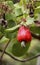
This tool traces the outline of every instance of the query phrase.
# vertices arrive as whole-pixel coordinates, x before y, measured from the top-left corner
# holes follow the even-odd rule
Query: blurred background
[[[40,40],[34,38],[32,39],[31,44],[28,44],[25,49],[21,48],[21,50],[19,49],[18,48],[20,48],[20,44],[18,45],[19,42],[15,38],[17,33],[17,30],[16,31],[14,31],[14,33],[7,33],[5,35],[4,28],[2,29],[1,25],[0,25],[0,48],[2,50],[4,49],[5,45],[8,43],[9,39],[11,39],[11,41],[9,43],[10,43],[5,51],[12,55],[14,54],[14,56],[17,56],[18,59],[22,59],[22,60],[26,58],[26,59],[36,55],[35,55],[40,53]],[[15,14],[13,14],[14,11],[13,12],[10,10],[10,6],[12,9],[14,9],[14,6],[16,6],[17,8],[18,4],[15,3],[19,3],[20,0],[0,0],[0,3],[3,2],[5,3],[5,1],[10,1],[10,2],[8,2],[9,9],[7,10],[8,11],[5,17],[6,17],[7,21],[8,21],[8,27],[7,28],[13,27],[14,26],[20,23],[20,22],[18,22],[20,20],[20,18],[22,18],[21,16],[20,18],[17,18],[17,20],[16,20]],[[37,65],[37,58],[35,58],[31,60],[26,62],[20,62],[13,59],[10,56],[4,53],[3,58],[2,58],[2,64],[0,60],[0,65]],[[40,27],[38,28],[35,27],[35,28],[31,28],[31,29],[35,34],[36,32],[40,34]],[[40,6],[40,2],[35,3],[37,4],[37,6]],[[35,14],[37,12],[37,14],[38,14],[38,12],[40,13],[40,10],[35,11]],[[17,10],[16,11],[18,11],[18,13],[16,12],[16,16],[17,16],[17,14],[19,15],[18,13],[21,13]],[[2,51],[0,51],[0,58],[2,54]],[[4,13],[5,11],[4,10],[3,11],[0,9],[0,12],[3,12]],[[27,15],[24,14],[23,17],[25,16],[26,17]],[[30,21],[32,20],[33,21],[34,20],[29,18]],[[12,13],[11,15],[9,11],[11,11]],[[1,13],[0,13],[0,18],[1,18]],[[39,15],[39,19],[40,19],[40,15]],[[2,37],[4,33],[4,37]],[[15,50],[17,50],[17,52],[15,52]],[[13,4],[16,4],[16,5],[13,5]],[[28,53],[26,52],[28,50]],[[38,15],[35,17],[36,18]],[[22,54],[23,56],[20,55]],[[3,9],[5,9],[4,7]],[[3,38],[1,39],[1,37]],[[17,45],[15,43],[17,43]],[[31,46],[29,47],[29,45]],[[17,48],[17,46],[19,47]],[[19,52],[19,54],[17,52]],[[0,7],[1,7],[1,4]],[[16,21],[17,21],[17,24]],[[29,0],[28,1],[29,2]],[[11,2],[11,1],[13,1]],[[10,4],[12,4],[10,5]],[[10,16],[12,16],[10,17]],[[11,22],[9,23],[9,22]],[[3,32],[1,33],[1,32]],[[5,37],[5,36],[7,36]],[[6,37],[8,37],[6,38]],[[13,50],[11,51],[11,50]],[[20,52],[22,52],[20,53]],[[24,53],[26,53],[24,54]],[[22,0],[21,0],[22,1]],[[25,1],[26,2],[26,1]],[[13,5],[13,6],[12,5]],[[21,11],[21,10],[20,10]],[[21,12],[22,13],[22,12]],[[8,13],[9,13],[9,14]],[[3,15],[3,14],[2,14]],[[15,21],[15,22],[14,21]],[[36,30],[36,31],[35,31]],[[14,39],[13,38],[14,38]],[[16,49],[15,48],[16,48]],[[28,49],[29,48],[29,49]],[[20,50],[20,51],[19,50]],[[13,52],[14,51],[14,52]],[[12,52],[12,53],[11,52]],[[20,56],[21,56],[21,57]]]

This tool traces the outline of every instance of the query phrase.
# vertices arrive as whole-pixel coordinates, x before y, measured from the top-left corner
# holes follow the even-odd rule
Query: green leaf
[[[0,26],[0,31],[3,35],[4,33],[5,28],[2,26]]]
[[[40,13],[40,6],[39,6],[35,9],[34,14],[39,13]]]
[[[21,43],[16,40],[18,39],[15,39],[11,41],[7,49],[7,53],[8,52],[15,56],[19,57],[24,55],[27,51],[29,47],[30,43],[26,43],[26,47],[25,48],[21,47]]]
[[[0,38],[4,35],[2,34],[4,33],[0,32]]]
[[[35,4],[35,6],[40,6],[40,1],[36,1]]]
[[[12,20],[8,20],[8,23],[7,28],[10,28],[16,25],[15,21]]]
[[[16,22],[15,18],[16,18],[14,13],[12,12],[10,13],[6,13],[5,18],[6,16],[6,20],[13,20],[14,21],[15,20]]]
[[[11,39],[10,40],[15,38],[17,34],[17,30],[13,31],[15,32],[12,32],[8,33],[10,32],[5,32],[4,36],[5,35],[7,38]]]
[[[22,5],[27,4],[28,0],[20,0],[20,5]]]
[[[32,18],[28,16],[26,19],[27,20],[26,24],[29,25],[34,23],[34,18]]]
[[[9,42],[9,39],[4,36],[0,39],[0,49],[4,49],[5,45]]]
[[[15,3],[14,6],[16,8],[20,8],[21,6],[20,7],[19,3]]]
[[[15,8],[15,16],[18,16],[23,14],[22,9],[20,8]]]
[[[1,40],[0,39],[0,44],[6,43],[10,40],[4,36],[3,36]]]
[[[6,4],[11,8],[13,9],[14,7],[14,5],[12,1],[5,1],[5,5]]]
[[[13,20],[9,20],[8,23],[7,29],[8,28],[9,29],[10,27],[10,33],[5,31],[4,30],[4,34],[7,38],[11,39],[15,37],[17,33],[17,30],[13,31],[11,31],[11,27],[17,26],[16,25],[16,24]]]

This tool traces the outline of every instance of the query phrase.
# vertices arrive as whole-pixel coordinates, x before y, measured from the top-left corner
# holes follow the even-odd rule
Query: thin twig
[[[26,62],[36,58],[40,56],[40,54],[38,54],[29,58],[25,59],[21,60],[23,59],[18,59],[18,58],[12,55],[5,51],[4,53],[11,57],[13,59],[20,62]],[[0,49],[0,52],[2,52],[4,51]]]
[[[40,40],[40,35],[38,33],[38,35],[32,32],[31,33],[32,37],[36,38],[36,39]]]
[[[0,58],[0,60],[2,60],[4,53],[6,49],[9,44],[10,41],[10,39],[4,48],[2,54]]]

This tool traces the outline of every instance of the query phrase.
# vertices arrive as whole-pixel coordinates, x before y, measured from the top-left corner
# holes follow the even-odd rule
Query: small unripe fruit
[[[22,25],[19,29],[17,36],[17,40],[20,42],[25,41],[26,42],[30,42],[32,38],[30,31],[27,27],[23,26]]]

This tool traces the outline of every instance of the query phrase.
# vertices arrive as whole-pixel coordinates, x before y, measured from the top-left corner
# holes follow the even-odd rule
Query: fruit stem
[[[12,32],[19,28],[22,24],[23,26],[24,24],[22,21],[21,23],[11,28],[4,30],[7,32]]]
[[[19,25],[16,26],[5,30],[7,32],[12,32],[21,26]]]
[[[19,28],[21,25],[33,27],[36,25],[34,24],[30,25],[32,26],[25,24],[27,23],[22,22],[21,23],[11,28],[5,30],[5,32],[12,32]]]
[[[21,47],[26,47],[25,42],[26,41],[22,41],[21,43]]]

